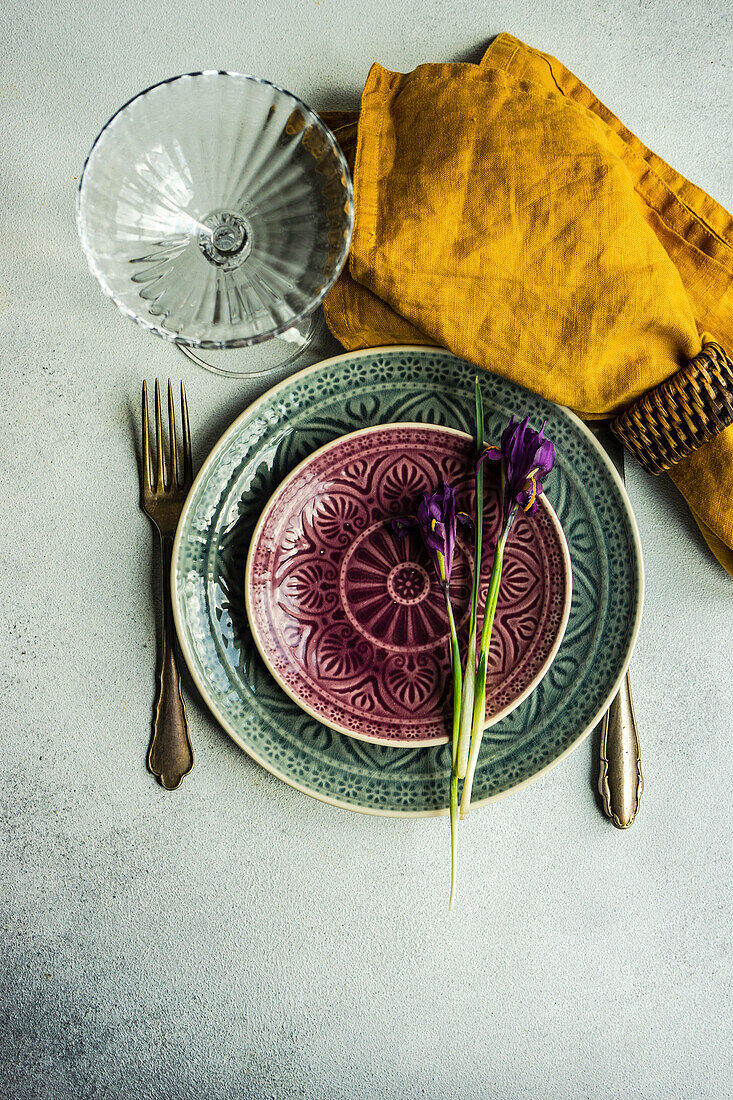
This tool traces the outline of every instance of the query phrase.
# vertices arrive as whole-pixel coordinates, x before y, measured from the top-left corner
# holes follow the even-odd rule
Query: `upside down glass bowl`
[[[186,348],[225,349],[247,347],[281,336],[297,347],[304,345],[312,316],[339,275],[348,253],[354,217],[353,191],[347,164],[334,138],[313,111],[292,94],[260,78],[228,72],[214,71],[185,74],[152,86],[128,102],[106,123],[88,155],[79,184],[77,215],[79,234],[92,272],[122,312],[152,332]]]

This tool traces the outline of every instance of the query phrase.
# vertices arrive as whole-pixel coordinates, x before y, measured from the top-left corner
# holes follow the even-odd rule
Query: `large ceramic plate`
[[[472,433],[475,368],[438,349],[428,348],[386,348],[346,354],[305,369],[264,395],[234,422],[205,461],[186,502],[175,541],[172,568],[174,611],[182,650],[198,688],[222,727],[260,764],[296,788],[332,804],[367,813],[411,815],[447,812],[450,746],[393,748],[371,744],[333,731],[303,712],[275,683],[254,645],[246,616],[243,590],[246,558],[255,524],[276,487],[300,461],[330,440],[369,425],[402,421],[440,424]],[[618,475],[589,432],[574,415],[501,378],[480,371],[488,439],[496,438],[512,413],[547,422],[547,434],[556,444],[558,457],[547,492],[565,532],[573,569],[573,598],[565,637],[548,673],[527,701],[485,733],[474,783],[474,801],[480,803],[502,795],[536,777],[570,751],[596,723],[615,694],[628,663],[638,629],[644,584],[636,524]]]
[[[280,686],[305,711],[334,730],[374,743],[415,746],[447,743],[452,715],[450,632],[443,593],[418,531],[396,536],[390,521],[415,512],[419,497],[446,482],[454,488],[458,510],[475,515],[475,441],[468,434],[436,425],[395,424],[362,429],[329,443],[304,460],[282,483],[265,509],[251,541],[245,588],[250,627],[262,658]],[[506,549],[502,586],[493,629],[487,684],[486,717],[488,726],[511,712],[541,680],[561,642],[571,604],[571,565],[563,533],[545,495],[534,517],[518,514]],[[467,644],[473,562],[472,536],[459,527],[449,586],[462,652]],[[491,565],[502,518],[496,479],[489,475],[484,496],[484,535],[479,605],[483,613]]]

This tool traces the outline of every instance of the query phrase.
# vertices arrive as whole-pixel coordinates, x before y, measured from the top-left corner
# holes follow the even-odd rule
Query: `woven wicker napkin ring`
[[[733,423],[733,361],[717,343],[707,342],[699,354],[673,376],[646,394],[627,410],[611,422],[612,430],[645,469],[655,475],[661,474]]]

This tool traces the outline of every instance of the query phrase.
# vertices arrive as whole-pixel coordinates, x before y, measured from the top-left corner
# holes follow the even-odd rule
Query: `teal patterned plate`
[[[447,812],[450,746],[394,748],[360,741],[327,728],[301,710],[273,681],[253,641],[245,612],[244,581],[248,547],[260,513],[283,478],[308,455],[331,440],[365,426],[403,421],[439,424],[472,433],[474,367],[437,348],[391,347],[345,354],[304,369],[265,394],[233,423],[205,461],[186,502],[174,544],[172,571],[174,614],[182,650],[196,685],[219,723],[263,767],[296,788],[323,801],[359,812],[387,815],[429,815]],[[485,733],[474,783],[474,805],[505,795],[548,769],[578,744],[604,713],[625,673],[639,627],[643,595],[643,572],[638,533],[630,504],[615,469],[584,425],[571,413],[506,380],[480,371],[488,440],[497,439],[510,415],[528,416],[537,425],[547,418],[547,434],[556,445],[558,459],[545,489],[568,539],[573,574],[573,598],[565,637],[547,675],[528,699]]]

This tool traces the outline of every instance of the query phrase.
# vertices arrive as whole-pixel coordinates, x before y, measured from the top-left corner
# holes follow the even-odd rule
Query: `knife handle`
[[[605,812],[618,829],[628,828],[635,819],[644,786],[640,755],[640,747],[630,687],[628,671],[617,694],[603,720],[601,734],[599,788]]]

